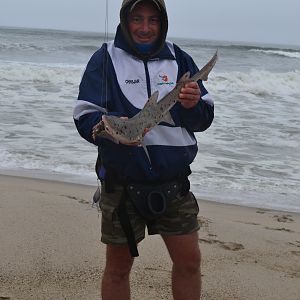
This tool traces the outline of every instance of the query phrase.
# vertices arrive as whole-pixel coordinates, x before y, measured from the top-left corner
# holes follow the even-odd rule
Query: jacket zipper
[[[144,66],[145,70],[146,80],[147,90],[148,98],[150,98],[151,94],[151,89],[150,78],[149,74],[148,65],[147,61],[144,61]]]
[[[144,65],[146,78],[146,82],[148,98],[150,98],[151,94],[151,86],[149,72],[148,65],[147,61],[143,61]],[[150,166],[150,170],[152,170],[152,165],[150,157],[146,146],[142,144],[143,148],[148,160]]]

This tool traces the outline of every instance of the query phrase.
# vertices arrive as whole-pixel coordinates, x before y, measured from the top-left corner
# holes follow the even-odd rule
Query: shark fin
[[[174,120],[173,119],[170,113],[171,112],[167,112],[164,117],[162,121],[163,122],[165,122],[171,125],[175,126]]]
[[[155,91],[150,97],[147,101],[144,107],[144,108],[149,106],[156,105],[157,103],[157,101],[159,93],[158,91]]]
[[[144,150],[150,164],[151,165],[152,165],[149,153],[145,144],[144,143],[143,139],[141,142],[141,146],[142,146]]]
[[[184,82],[189,81],[190,77],[190,72],[187,72],[180,78],[179,82]]]

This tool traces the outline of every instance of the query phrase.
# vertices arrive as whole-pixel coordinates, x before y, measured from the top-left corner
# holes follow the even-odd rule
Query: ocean
[[[215,100],[215,118],[211,127],[203,133],[196,133],[200,152],[191,167],[193,172],[191,176],[192,189],[198,198],[219,202],[296,212],[300,212],[300,59],[300,46],[274,45],[169,38],[193,56],[194,60],[200,68],[208,61],[218,48],[219,60],[205,85]],[[29,29],[0,28],[0,173],[88,184],[96,186],[97,182],[94,167],[97,151],[96,147],[82,139],[77,132],[73,122],[72,113],[82,74],[90,57],[101,45],[105,39],[103,35],[95,33]]]

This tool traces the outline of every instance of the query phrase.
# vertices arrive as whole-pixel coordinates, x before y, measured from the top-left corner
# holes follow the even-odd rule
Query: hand
[[[197,82],[191,81],[193,82],[190,82],[186,83],[184,87],[182,87],[179,95],[179,100],[182,106],[187,109],[195,107],[200,100],[201,94],[199,86]]]

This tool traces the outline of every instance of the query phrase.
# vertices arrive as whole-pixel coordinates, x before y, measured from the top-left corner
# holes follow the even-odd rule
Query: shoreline
[[[97,178],[95,174],[93,180],[92,178],[84,179],[83,177],[70,174],[58,173],[52,173],[52,174],[42,170],[8,170],[0,169],[0,176],[7,176],[19,178],[23,178],[40,180],[58,182],[69,184],[82,185],[97,188]],[[227,205],[239,206],[249,208],[269,210],[284,212],[289,213],[295,213],[300,214],[300,207],[293,210],[286,208],[278,208],[267,206],[258,206],[250,203],[246,201],[243,203],[237,203],[237,200],[233,201],[227,200],[231,198],[230,197],[235,199],[242,198],[242,194],[231,194],[230,196],[226,196],[223,200],[214,195],[210,195],[205,192],[205,196],[201,195],[196,195],[196,198],[206,202],[218,203],[222,204]],[[249,199],[251,198],[251,194],[246,194],[248,195],[244,195],[244,198]],[[259,197],[258,195],[255,195],[255,199]],[[191,191],[193,191],[193,187],[191,185]]]
[[[1,221],[0,234],[1,238],[0,257],[0,297],[11,297],[7,299],[62,299],[95,300],[100,298],[100,279],[104,268],[105,254],[105,246],[100,241],[100,225],[101,215],[89,204],[96,187],[57,181],[0,175],[0,215]],[[299,281],[300,275],[299,261],[300,251],[300,214],[206,201],[199,199],[200,211],[198,218],[202,228],[199,232],[199,242],[202,253],[202,299],[277,300],[285,299],[296,300],[300,293]],[[170,286],[171,262],[160,236],[147,236],[139,245],[140,256],[135,261],[131,276],[132,300],[172,299]]]

